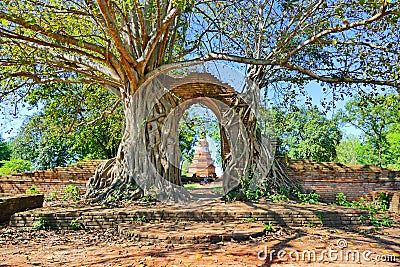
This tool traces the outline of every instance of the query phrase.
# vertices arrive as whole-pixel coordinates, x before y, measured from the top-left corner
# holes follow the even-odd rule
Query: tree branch
[[[114,104],[112,109],[108,111],[104,111],[99,117],[89,122],[82,122],[77,125],[76,124],[76,128],[78,128],[82,126],[82,125],[86,125],[88,126],[93,124],[101,120],[107,115],[113,114],[112,113],[116,110],[118,106],[122,101],[121,99],[118,99]]]
[[[382,7],[378,13],[373,16],[363,20],[358,21],[351,23],[346,23],[340,26],[339,26],[322,31],[317,34],[314,35],[310,38],[299,45],[287,55],[283,61],[287,63],[290,59],[292,57],[306,46],[314,43],[324,36],[334,33],[342,32],[347,30],[361,26],[365,26],[379,20],[385,16],[386,14],[390,13],[390,11],[386,11],[387,5],[387,4],[386,0],[383,3]]]
[[[34,24],[30,24],[23,20],[18,18],[9,16],[5,13],[1,11],[0,12],[0,19],[4,19],[8,21],[12,22],[25,28],[41,34],[48,37],[52,38],[58,41],[79,47],[98,53],[102,55],[105,55],[105,49],[96,45],[82,40],[78,40],[70,36],[67,36],[49,31],[38,25]]]

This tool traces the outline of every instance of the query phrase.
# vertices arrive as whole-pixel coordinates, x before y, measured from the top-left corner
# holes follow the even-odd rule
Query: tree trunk
[[[179,147],[176,138],[177,134],[170,132],[176,130],[178,125],[172,125],[176,120],[171,120],[163,126],[168,115],[177,102],[172,95],[167,95],[160,89],[162,85],[155,79],[147,85],[140,88],[134,95],[128,96],[124,99],[124,111],[126,120],[124,134],[116,157],[105,162],[97,169],[95,175],[88,181],[88,188],[86,196],[94,202],[111,202],[126,199],[135,199],[145,195],[150,195],[165,202],[176,201],[187,201],[191,195],[181,186],[179,162],[180,158]]]

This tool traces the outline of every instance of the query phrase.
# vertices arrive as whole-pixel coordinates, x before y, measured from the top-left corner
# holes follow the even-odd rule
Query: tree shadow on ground
[[[267,203],[260,205],[259,203],[243,202],[249,207],[256,209],[261,209],[274,214],[275,221],[279,222],[279,226],[288,231],[293,231],[297,234],[283,238],[281,238],[266,251],[261,255],[265,258],[259,266],[264,266],[266,267],[289,262],[288,259],[288,254],[282,255],[285,261],[279,261],[278,254],[281,249],[287,253],[293,249],[300,252],[300,249],[307,250],[312,250],[307,247],[307,242],[304,242],[304,245],[300,247],[292,245],[296,241],[301,243],[312,231],[312,236],[324,243],[326,247],[331,246],[337,250],[342,250],[346,253],[351,253],[356,250],[361,246],[360,253],[368,249],[375,255],[384,255],[391,256],[395,255],[396,262],[386,262],[387,266],[391,264],[398,266],[400,250],[400,223],[399,216],[395,216],[394,223],[391,228],[382,228],[379,231],[372,226],[350,226],[346,225],[326,226],[322,225],[309,227],[303,226],[302,228],[296,227],[290,227],[280,215],[267,207],[276,204],[284,206],[286,209],[296,211],[295,207],[281,203]],[[321,208],[316,205],[301,206],[301,210],[308,211],[314,213],[318,217],[321,213]],[[344,240],[347,242],[344,248],[337,247],[339,240]],[[316,250],[317,259],[325,248],[320,248]],[[386,235],[384,229],[389,230],[395,234],[392,235]],[[336,207],[339,210],[348,210],[348,208]],[[273,255],[264,255],[265,252],[273,253]],[[334,260],[329,263],[336,263]],[[321,261],[326,263],[330,261]],[[361,264],[366,262],[357,262]],[[353,244],[358,242],[358,245]],[[296,261],[291,262],[296,263]]]

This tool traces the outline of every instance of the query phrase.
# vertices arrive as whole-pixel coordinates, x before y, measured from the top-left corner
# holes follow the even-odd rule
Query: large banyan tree
[[[309,81],[317,81],[337,95],[367,88],[378,89],[393,88],[399,91],[400,14],[398,1],[379,0],[333,1],[293,1],[289,0],[263,1],[132,0],[2,0],[0,4],[0,98],[2,105],[16,105],[32,94],[40,95],[41,85],[62,83],[81,90],[80,86],[97,84],[115,96],[115,104],[101,114],[101,118],[121,104],[125,117],[124,133],[116,158],[102,164],[89,183],[88,196],[97,201],[107,200],[113,193],[133,197],[153,191],[161,197],[167,191],[172,192],[173,198],[186,198],[186,192],[181,190],[177,165],[169,155],[179,153],[174,145],[176,134],[170,134],[176,127],[176,120],[170,119],[172,114],[179,117],[182,111],[178,109],[181,99],[174,94],[173,88],[179,88],[179,82],[174,85],[172,70],[177,77],[188,71],[187,67],[210,61],[223,61],[246,65],[246,87],[263,89],[284,88],[283,94],[289,95]],[[255,119],[257,111],[255,106],[242,103],[246,97],[239,97],[231,103],[235,114],[225,113],[227,103],[211,103],[209,99],[201,100],[222,114],[220,123],[227,129],[228,139],[240,136],[238,155],[244,151],[250,153],[245,158],[225,163],[233,176],[242,177],[248,172],[266,176],[270,168],[263,168],[262,158],[268,148],[263,146],[257,133]],[[253,113],[244,117],[240,107],[250,107]],[[230,128],[236,120],[242,120],[242,128]],[[227,181],[223,188],[229,190],[239,183],[236,179],[231,186]],[[81,125],[85,118],[79,118],[77,112],[76,125]],[[222,90],[230,90],[225,85],[215,84]],[[211,79],[202,83],[212,83]],[[231,158],[235,150],[231,148]]]

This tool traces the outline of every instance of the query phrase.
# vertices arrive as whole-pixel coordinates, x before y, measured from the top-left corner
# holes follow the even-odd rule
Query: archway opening
[[[181,154],[181,177],[184,187],[189,190],[192,194],[205,195],[205,194],[218,196],[222,196],[222,178],[223,173],[221,151],[221,130],[220,123],[215,113],[208,107],[201,103],[195,103],[186,109],[179,122],[178,130],[179,134],[179,146]]]
[[[215,170],[217,177],[221,177],[223,173],[222,167],[220,125],[218,118],[208,107],[200,103],[197,103],[190,106],[183,114],[179,122],[179,146],[181,154],[181,163],[182,176],[185,177],[189,173],[189,167],[193,160],[197,148],[201,143],[204,138],[208,146],[208,151],[210,154]]]

